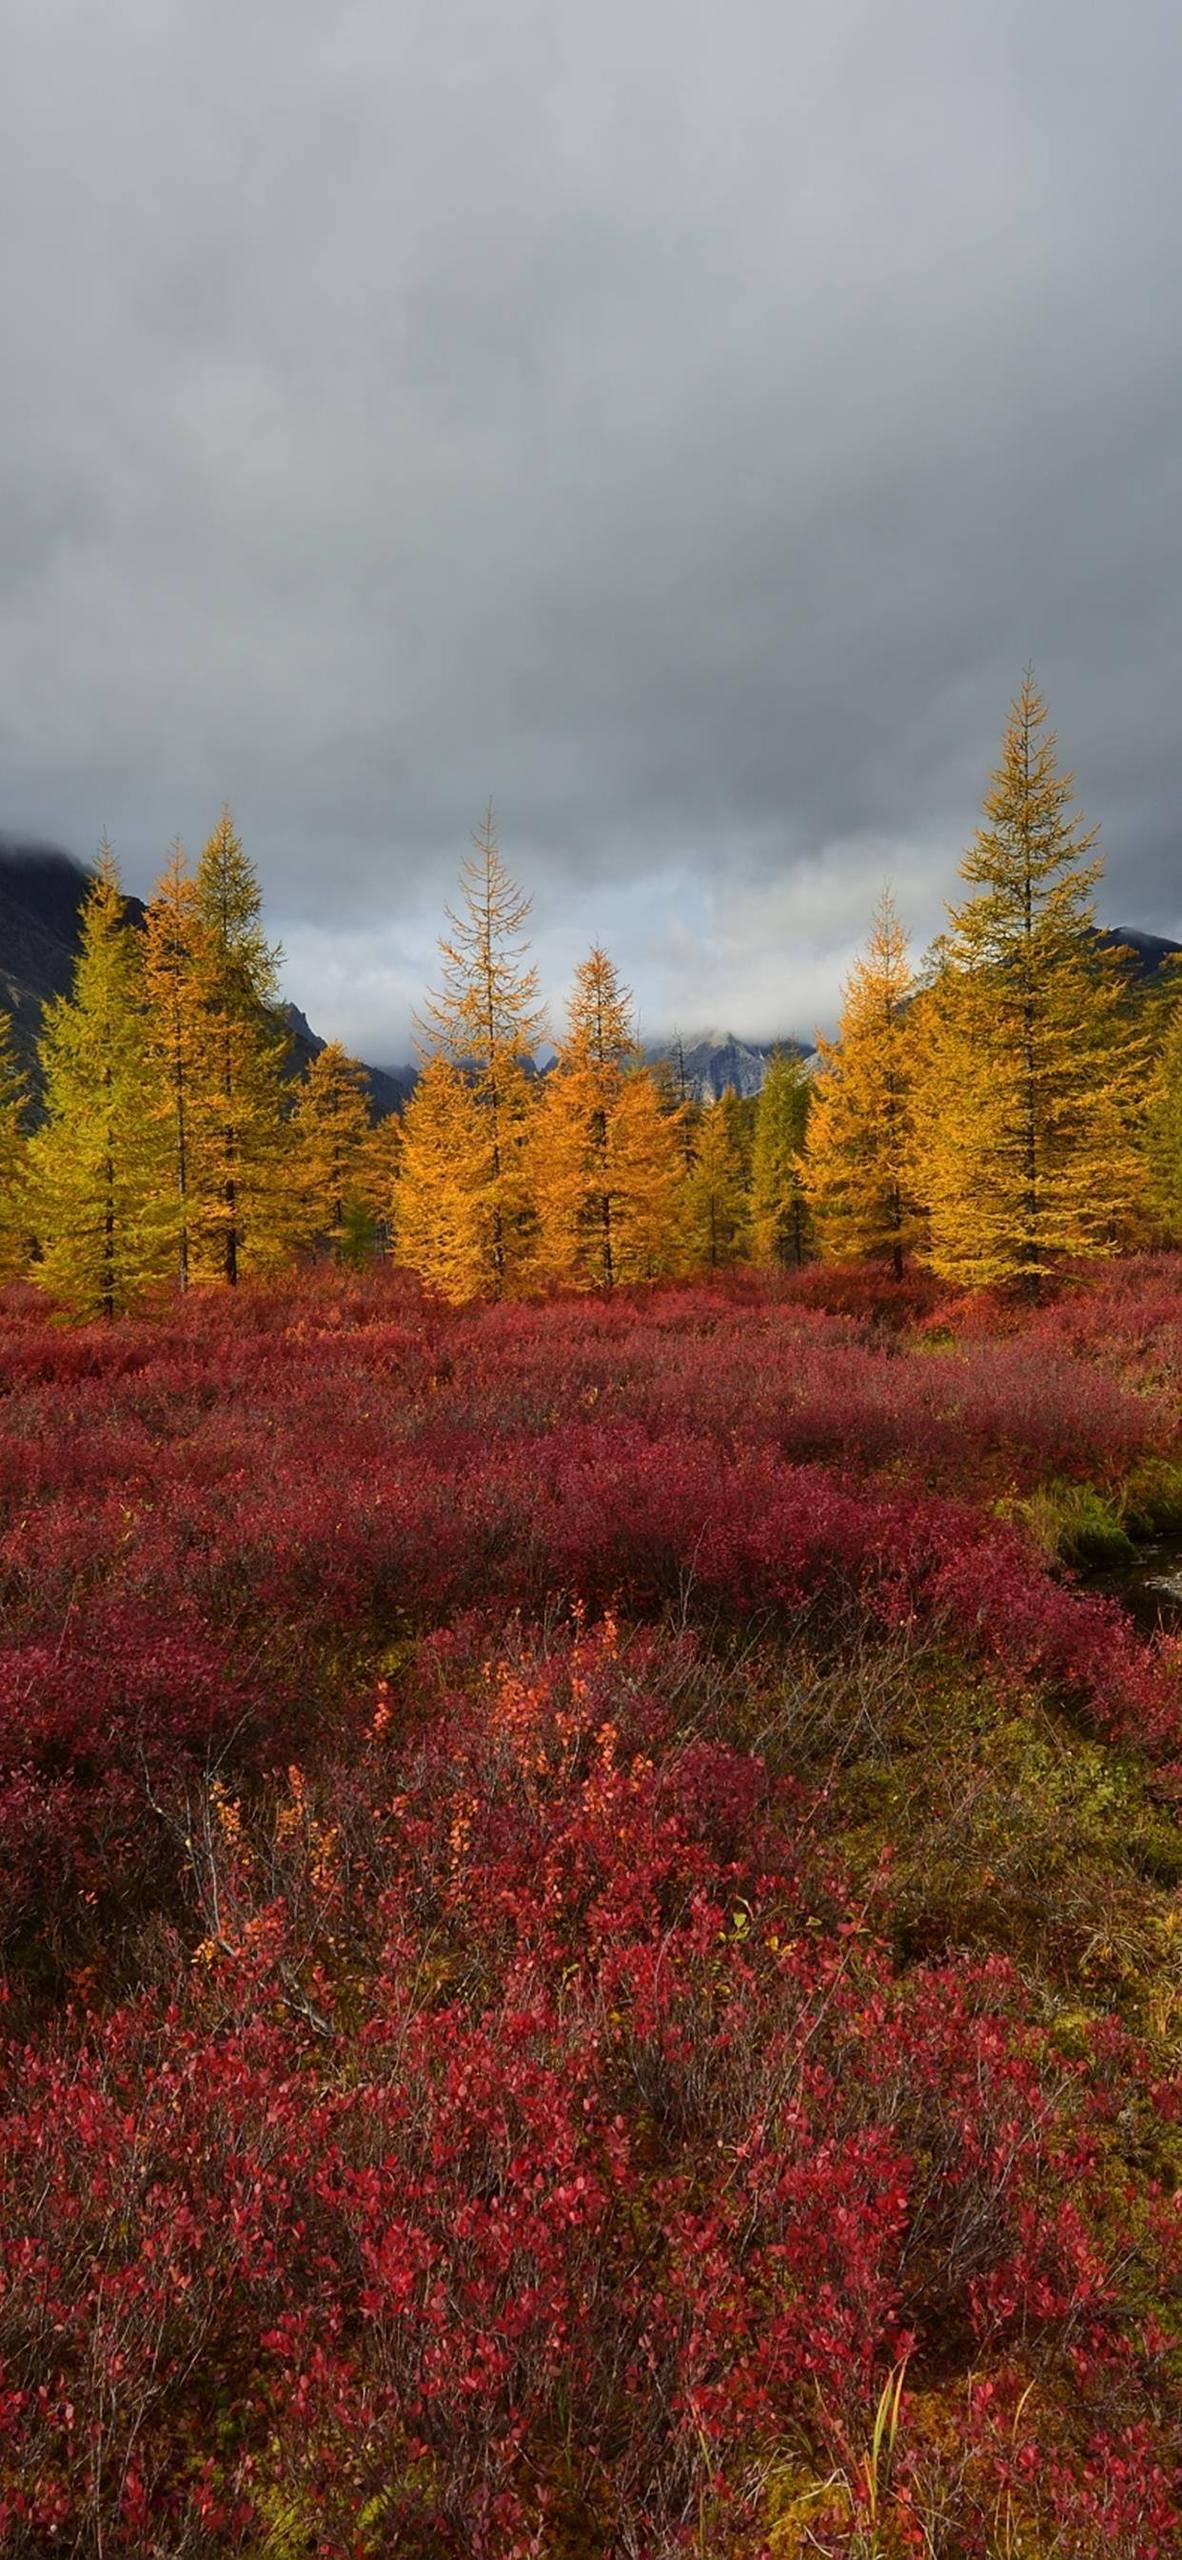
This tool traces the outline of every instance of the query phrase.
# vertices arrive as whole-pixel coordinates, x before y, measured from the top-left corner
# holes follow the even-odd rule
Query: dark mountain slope
[[[89,879],[86,869],[61,849],[0,835],[0,1006],[11,1014],[22,1059],[33,1070],[43,1008],[50,999],[70,992],[79,936],[79,918]],[[301,1073],[325,1045],[296,1006],[282,1008],[291,1034],[291,1072]],[[379,1119],[400,1107],[414,1075],[366,1068],[374,1107]],[[134,922],[143,923],[144,902],[130,896],[125,903]]]
[[[70,992],[78,938],[78,916],[89,878],[83,867],[59,849],[0,835],[0,1002],[12,1015],[21,1052],[31,1064],[44,1004],[52,997]],[[138,921],[143,917],[142,902],[132,899],[127,904]]]

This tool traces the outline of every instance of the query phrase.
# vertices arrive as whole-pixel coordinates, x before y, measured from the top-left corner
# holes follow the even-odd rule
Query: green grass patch
[[[1145,1462],[1130,1479],[1122,1497],[1122,1518],[1133,1537],[1145,1539],[1168,1530],[1182,1528],[1182,1463],[1161,1456]]]
[[[1048,1556],[1073,1564],[1088,1564],[1132,1562],[1136,1553],[1131,1521],[1124,1512],[1124,1504],[1087,1485],[1052,1478],[1029,1496],[1008,1499],[999,1507],[1002,1516],[1019,1521],[1028,1528]]]

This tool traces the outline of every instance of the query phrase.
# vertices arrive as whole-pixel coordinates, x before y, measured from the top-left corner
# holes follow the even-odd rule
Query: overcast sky
[[[510,867],[533,893],[539,955],[555,998],[592,935],[608,943],[637,993],[645,1027],[805,1033],[824,1022],[887,875],[921,944],[937,925],[1023,663],[1032,658],[1109,860],[1106,917],[1182,934],[1182,175],[1182,9],[1166,0],[634,0],[6,0],[0,31],[0,458],[0,822],[90,854],[104,825],[142,892],[175,832],[197,848],[227,797],[261,872],[291,991],[318,1025],[384,1062],[407,1054],[409,1017],[470,829],[491,794]]]

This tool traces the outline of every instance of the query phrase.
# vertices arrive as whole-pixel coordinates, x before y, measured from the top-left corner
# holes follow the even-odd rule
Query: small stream
[[[1099,1566],[1080,1572],[1082,1586],[1118,1598],[1138,1626],[1148,1633],[1182,1630],[1182,1531],[1173,1529],[1139,1546],[1135,1558],[1116,1564]]]

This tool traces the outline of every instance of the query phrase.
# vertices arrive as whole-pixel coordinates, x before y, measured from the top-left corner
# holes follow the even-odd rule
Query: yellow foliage
[[[26,1268],[31,1250],[28,1141],[25,1126],[27,1087],[15,1054],[11,1022],[7,1014],[0,1012],[0,1280],[14,1277]]]
[[[161,1225],[160,1204],[165,1191],[159,1126],[143,1106],[148,1078],[140,939],[128,921],[113,853],[104,841],[81,919],[81,938],[72,994],[47,1006],[40,1052],[45,1091],[45,1121],[29,1148],[31,1210],[41,1248],[33,1276],[77,1315],[113,1318],[132,1309],[168,1266],[168,1242]]]
[[[697,1127],[694,1161],[685,1183],[685,1217],[688,1246],[692,1261],[713,1269],[741,1260],[750,1246],[750,1207],[748,1193],[748,1168],[742,1105],[731,1088],[703,1109]]]
[[[525,1173],[525,1144],[530,1092],[525,1069],[545,1026],[544,1010],[537,1000],[537,971],[527,963],[523,933],[531,902],[516,888],[501,858],[490,807],[473,839],[474,853],[462,872],[462,912],[448,911],[449,930],[440,943],[442,985],[427,1001],[422,1024],[424,1058],[441,1055],[462,1071],[486,1127],[480,1250],[487,1263],[487,1293],[500,1298],[522,1280],[529,1264],[532,1225]]]
[[[258,883],[227,809],[201,855],[194,884],[197,925],[196,989],[201,1018],[199,1070],[193,1118],[193,1247],[195,1267],[201,1275],[235,1284],[245,1270],[272,1268],[289,1258],[293,1242],[293,1204],[288,1176],[283,1065],[290,1042],[278,1019],[277,951],[265,940]]]
[[[1152,1210],[1171,1241],[1182,1239],[1182,975],[1175,964],[1169,972],[1170,985],[1166,988],[1167,1016],[1164,1033],[1150,1078],[1147,1115],[1148,1171]]]
[[[961,868],[973,895],[950,911],[950,930],[937,947],[938,974],[916,1010],[916,1169],[931,1223],[926,1259],[943,1279],[967,1285],[1018,1283],[1035,1294],[1043,1276],[1064,1258],[1109,1255],[1136,1234],[1145,1217],[1146,1177],[1138,1123],[1144,1088],[1146,1044],[1127,1019],[1123,966],[1096,941],[1093,899],[1100,863],[1084,860],[1094,842],[1071,809],[1072,778],[1059,772],[1043,699],[1028,674],[1011,709],[1001,760],[984,800],[984,822]]]
[[[205,1031],[200,987],[201,932],[196,887],[178,843],[146,912],[143,956],[149,1107],[160,1126],[169,1172],[160,1205],[162,1226],[169,1241],[179,1286],[185,1290],[191,1277],[193,1200],[197,1162],[198,1102],[205,1059]]]
[[[663,1110],[652,1080],[638,1063],[631,1023],[631,1000],[606,954],[596,946],[578,971],[571,1002],[569,1032],[533,1114],[528,1166],[538,1225],[535,1254],[539,1274],[569,1286],[610,1289],[618,1282],[644,1278],[669,1267],[676,1236],[680,1135],[676,1118]]]
[[[373,1126],[364,1069],[338,1042],[330,1042],[310,1061],[292,1113],[293,1177],[305,1239],[328,1248],[338,1259],[354,1256],[385,1207],[385,1151]]]
[[[756,1105],[751,1174],[751,1233],[755,1258],[764,1264],[799,1265],[805,1258],[809,1222],[804,1183],[804,1149],[811,1097],[809,1072],[801,1058],[780,1050],[769,1059]]]
[[[837,1041],[818,1041],[820,1066],[812,1084],[805,1183],[825,1254],[835,1259],[889,1258],[898,1276],[922,1229],[912,1176],[913,1104],[913,1034],[908,1009],[913,986],[906,937],[888,892],[876,911],[869,945],[846,987]]]
[[[465,1076],[450,1060],[440,1056],[426,1064],[401,1119],[401,1148],[394,1203],[395,1258],[418,1272],[426,1285],[455,1304],[491,1291],[493,1268],[489,1249],[491,1125]]]
[[[625,1078],[614,1117],[612,1132],[615,1172],[619,1192],[617,1277],[623,1282],[645,1282],[676,1272],[683,1264],[682,1208],[684,1187],[679,1117],[665,1107],[652,1075],[639,1068]]]

